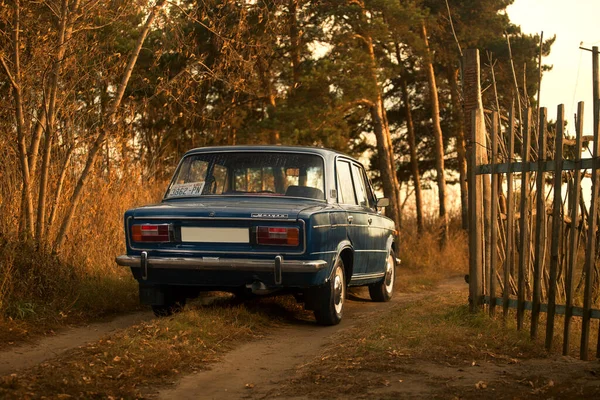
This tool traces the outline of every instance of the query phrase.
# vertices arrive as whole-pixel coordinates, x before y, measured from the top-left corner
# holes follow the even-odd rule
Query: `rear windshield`
[[[281,196],[298,197],[325,200],[324,193],[324,174],[323,159],[318,155],[292,153],[246,152],[220,152],[216,153],[197,154],[185,157],[178,168],[165,196],[166,199],[186,197],[225,196]]]

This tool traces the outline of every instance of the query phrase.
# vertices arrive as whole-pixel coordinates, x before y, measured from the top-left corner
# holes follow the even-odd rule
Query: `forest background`
[[[129,207],[158,200],[181,155],[191,148],[211,145],[270,144],[323,146],[369,160],[373,181],[392,202],[387,212],[402,227],[407,202],[415,204],[415,222],[420,232],[429,221],[443,241],[448,229],[447,185],[455,185],[460,196],[462,228],[466,228],[466,149],[462,94],[461,58],[463,49],[477,48],[481,51],[483,99],[485,109],[505,113],[518,89],[523,106],[536,104],[540,72],[550,67],[539,65],[540,56],[549,54],[554,37],[541,42],[539,35],[525,35],[511,21],[504,10],[513,0],[424,0],[236,1],[52,0],[38,1],[0,0],[0,273],[0,319],[10,320],[120,311],[137,302],[134,281],[114,264],[114,256],[123,252],[122,212]],[[436,218],[424,222],[423,189],[437,188]]]

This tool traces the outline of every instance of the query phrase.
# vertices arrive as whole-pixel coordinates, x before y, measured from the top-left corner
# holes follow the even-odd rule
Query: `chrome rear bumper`
[[[305,261],[291,260],[285,260],[278,256],[271,260],[234,259],[215,257],[182,258],[174,257],[154,257],[146,256],[144,262],[140,256],[134,256],[122,255],[115,258],[116,263],[121,266],[135,268],[143,268],[145,263],[147,268],[166,269],[185,269],[211,271],[247,271],[266,272],[273,271],[280,266],[281,272],[302,273],[317,272],[327,267],[327,262],[323,260],[309,260]]]

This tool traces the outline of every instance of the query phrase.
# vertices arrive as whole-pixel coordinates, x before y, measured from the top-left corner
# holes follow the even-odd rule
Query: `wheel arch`
[[[387,240],[386,247],[389,253],[390,250],[394,252],[395,255],[399,254],[398,253],[397,244],[395,240],[393,235],[390,235]]]
[[[333,261],[331,270],[328,278],[328,282],[331,279],[334,271],[334,267],[340,257],[344,264],[344,270],[346,286],[350,280],[352,276],[353,270],[354,254],[354,250],[351,243],[347,240],[340,242],[337,248],[337,253]]]

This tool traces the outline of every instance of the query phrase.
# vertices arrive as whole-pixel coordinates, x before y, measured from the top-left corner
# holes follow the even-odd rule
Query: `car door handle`
[[[372,223],[372,218],[369,217],[368,220],[368,224],[371,225]]]
[[[353,216],[349,216],[348,215],[347,220],[349,224],[352,224],[353,220]]]

